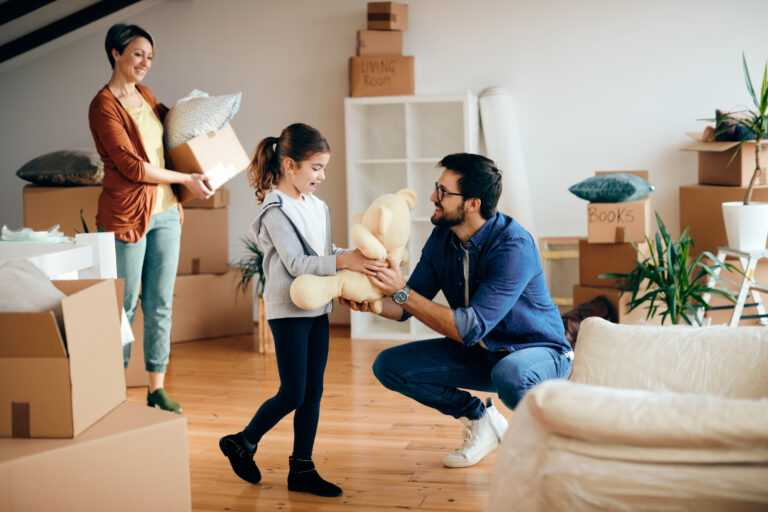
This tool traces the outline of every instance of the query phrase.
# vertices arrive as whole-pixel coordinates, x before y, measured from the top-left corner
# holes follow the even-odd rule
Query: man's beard
[[[462,207],[450,212],[443,210],[442,215],[438,216],[438,212],[435,212],[430,220],[434,226],[449,228],[461,224],[465,219],[465,214],[462,203]]]

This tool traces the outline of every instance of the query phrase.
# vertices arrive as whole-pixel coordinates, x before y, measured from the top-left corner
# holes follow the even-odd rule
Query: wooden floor
[[[484,511],[495,455],[491,454],[474,468],[448,469],[441,465],[442,456],[461,444],[462,426],[459,422],[382,387],[372,374],[371,365],[376,355],[395,342],[350,340],[346,328],[333,328],[318,431],[313,458],[322,476],[342,487],[344,494],[337,498],[322,498],[286,490],[288,459],[292,449],[292,414],[285,418],[261,440],[255,459],[263,475],[261,484],[251,485],[236,477],[218,447],[218,440],[223,435],[242,430],[260,404],[276,392],[279,381],[274,356],[255,354],[256,340],[251,335],[173,344],[166,385],[169,394],[182,404],[188,425],[193,510],[275,511],[369,511],[409,509],[439,511]],[[132,388],[127,392],[131,401],[144,402],[147,388]],[[497,407],[507,417],[511,413],[496,400]]]

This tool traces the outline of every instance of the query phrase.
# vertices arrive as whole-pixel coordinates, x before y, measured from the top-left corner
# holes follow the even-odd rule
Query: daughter
[[[265,433],[289,413],[295,410],[293,455],[289,457],[288,489],[329,497],[342,495],[342,489],[320,477],[311,459],[317,427],[329,341],[328,313],[332,310],[332,301],[314,311],[301,310],[290,301],[289,290],[293,279],[301,274],[334,275],[338,269],[350,269],[373,275],[387,266],[385,262],[367,259],[358,249],[351,251],[337,248],[332,242],[330,215],[327,205],[313,194],[325,177],[325,170],[330,158],[330,148],[326,140],[315,128],[297,122],[285,128],[279,137],[268,137],[260,142],[248,170],[248,178],[262,207],[250,227],[264,256],[263,265],[266,281],[264,296],[266,315],[274,338],[280,385],[277,394],[263,403],[244,430],[221,438],[218,444],[237,475],[250,483],[258,483],[262,477],[253,459],[257,445]]]

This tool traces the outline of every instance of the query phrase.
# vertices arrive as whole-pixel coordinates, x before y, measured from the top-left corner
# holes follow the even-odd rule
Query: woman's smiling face
[[[154,56],[154,51],[150,42],[145,37],[136,37],[128,44],[121,55],[113,48],[112,53],[115,63],[115,68],[128,82],[141,82],[151,67]]]

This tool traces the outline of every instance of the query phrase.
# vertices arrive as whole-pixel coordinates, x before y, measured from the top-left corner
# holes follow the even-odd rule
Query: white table
[[[69,243],[28,242],[0,241],[0,262],[21,258],[26,258],[33,263],[51,279],[77,279],[79,270],[87,269],[94,265],[93,250],[90,246],[79,246]]]
[[[757,318],[761,324],[768,325],[768,317],[760,293],[768,293],[768,285],[757,283],[754,278],[755,271],[758,261],[763,258],[768,258],[768,250],[741,251],[727,247],[718,247],[717,258],[721,261],[725,261],[726,256],[734,257],[739,259],[744,275],[740,285],[737,300],[735,306],[721,306],[712,309],[734,309],[728,326],[737,327],[741,318]],[[742,315],[745,306],[757,308],[757,315]],[[716,279],[709,277],[708,286],[714,287]],[[748,304],[746,302],[747,296],[751,294],[753,302]],[[704,294],[703,299],[708,302],[711,294]],[[700,322],[705,312],[703,307],[700,311]],[[716,275],[720,274],[720,267],[713,270]]]

